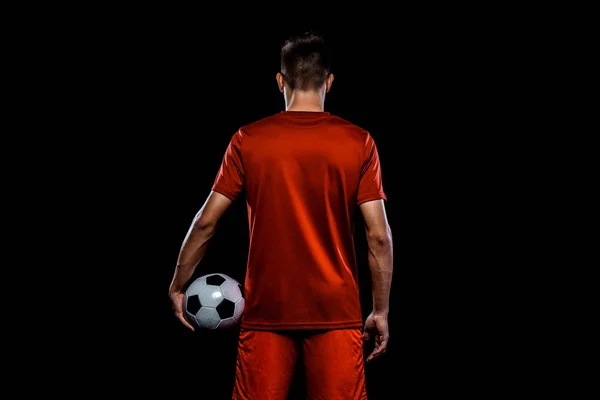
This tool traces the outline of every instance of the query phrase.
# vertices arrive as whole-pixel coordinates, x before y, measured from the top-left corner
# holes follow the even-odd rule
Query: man
[[[281,51],[281,71],[275,75],[280,92],[284,94],[286,110],[243,127],[232,137],[209,196],[194,220],[183,243],[170,289],[175,314],[186,327],[194,329],[185,319],[183,309],[184,291],[197,265],[202,259],[220,218],[234,200],[244,191],[246,196],[250,233],[250,241],[245,284],[245,308],[241,323],[233,400],[285,400],[296,362],[300,355],[304,364],[308,397],[312,399],[343,400],[366,400],[362,340],[375,339],[375,347],[367,362],[385,353],[389,338],[388,325],[389,296],[392,274],[392,237],[385,210],[380,165],[376,146],[368,131],[324,111],[325,94],[331,89],[333,80],[328,53],[322,38],[314,33],[287,40]],[[353,237],[355,213],[359,208],[364,218],[369,249],[368,258],[372,279],[373,309],[363,327]]]

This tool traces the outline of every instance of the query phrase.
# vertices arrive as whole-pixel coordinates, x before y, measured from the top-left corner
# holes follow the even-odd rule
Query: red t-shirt
[[[284,111],[243,127],[233,136],[225,154],[212,190],[234,200],[244,191],[246,195],[250,234],[250,241],[245,284],[245,306],[241,328],[274,330],[281,329],[325,329],[362,327],[362,319],[353,236],[355,215],[358,204],[371,200],[386,199],[382,186],[381,172],[377,149],[373,139],[367,131],[327,112]]]

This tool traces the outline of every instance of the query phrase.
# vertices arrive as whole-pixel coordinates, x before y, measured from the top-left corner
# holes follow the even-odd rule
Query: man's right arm
[[[373,310],[375,314],[387,315],[389,310],[389,300],[393,266],[393,251],[391,230],[388,223],[383,200],[376,200],[361,204],[360,208],[364,218],[367,238],[368,250],[368,261],[371,273],[373,297]]]
[[[375,200],[362,203],[359,207],[364,217],[368,248],[368,261],[371,274],[373,298],[373,311],[366,320],[364,339],[369,340],[373,335],[375,340],[375,349],[366,361],[368,361],[379,356],[385,352],[389,338],[389,332],[387,320],[389,309],[389,301],[393,267],[393,245],[391,229],[388,223],[383,200]]]

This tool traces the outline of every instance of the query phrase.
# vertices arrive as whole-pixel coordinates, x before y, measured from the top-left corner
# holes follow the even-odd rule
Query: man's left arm
[[[225,196],[212,190],[203,206],[195,216],[182,244],[179,254],[173,278],[169,290],[169,295],[173,303],[173,309],[178,319],[189,329],[194,330],[193,326],[185,319],[183,303],[184,301],[184,289],[191,278],[197,265],[198,265],[206,253],[209,242],[215,232],[219,220],[231,204],[232,200]]]

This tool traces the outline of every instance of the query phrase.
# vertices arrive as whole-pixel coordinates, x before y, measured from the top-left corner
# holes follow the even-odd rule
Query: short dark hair
[[[303,90],[318,89],[324,84],[330,72],[331,66],[331,57],[328,49],[322,36],[315,32],[310,31],[298,36],[294,36],[286,40],[281,49],[281,72],[284,78],[285,83],[292,89],[299,89]]]

